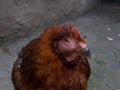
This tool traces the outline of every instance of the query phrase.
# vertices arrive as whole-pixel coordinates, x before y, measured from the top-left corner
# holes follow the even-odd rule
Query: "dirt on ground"
[[[66,24],[71,24],[79,28],[83,35],[86,35],[87,39],[88,47],[90,48],[92,56],[91,57],[89,60],[92,72],[91,71],[91,76],[88,83],[88,90],[120,90],[120,6],[114,5],[99,5],[91,11],[82,16],[79,16],[78,18],[64,22]],[[39,35],[43,30],[44,29],[40,29],[35,32],[28,37],[25,37],[17,40],[13,42],[11,42],[0,47],[0,89],[5,90],[13,90],[13,86],[11,80],[11,72],[13,63],[17,57],[17,54],[24,45],[34,38],[38,37]]]

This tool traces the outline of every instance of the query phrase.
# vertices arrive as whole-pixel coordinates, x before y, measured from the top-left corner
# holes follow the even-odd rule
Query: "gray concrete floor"
[[[91,49],[92,55],[91,59],[89,60],[92,71],[92,74],[88,83],[88,90],[120,90],[120,6],[108,5],[102,5],[98,6],[91,11],[82,16],[81,16],[76,19],[65,22],[63,23],[71,24],[79,28],[82,33],[87,36],[88,47]],[[0,90],[13,90],[13,87],[11,81],[11,73],[12,65],[15,60],[17,56],[17,53],[21,48],[22,47],[33,38],[34,38],[40,34],[43,30],[41,30],[36,32],[30,36],[23,38],[0,47]]]

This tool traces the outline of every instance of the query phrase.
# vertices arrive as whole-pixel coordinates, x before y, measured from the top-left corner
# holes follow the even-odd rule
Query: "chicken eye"
[[[66,39],[62,39],[67,42],[69,41]]]

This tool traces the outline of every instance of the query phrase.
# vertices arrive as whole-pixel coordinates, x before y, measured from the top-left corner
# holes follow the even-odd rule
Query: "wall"
[[[52,25],[57,24],[70,19],[73,18],[77,17],[77,16],[81,15],[95,5],[98,0],[0,0],[0,45],[1,45],[6,42],[12,41],[13,42],[18,39],[22,37],[24,37],[33,33],[37,31],[41,31],[43,27],[46,27]]]

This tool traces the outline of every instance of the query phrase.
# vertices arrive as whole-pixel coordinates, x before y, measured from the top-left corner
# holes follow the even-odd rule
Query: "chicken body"
[[[44,31],[38,38],[33,40],[24,47],[22,49],[18,57],[13,66],[12,76],[12,80],[15,88],[15,90],[86,90],[87,88],[87,81],[90,75],[90,67],[87,59],[87,55],[84,55],[87,53],[84,48],[86,48],[86,42],[78,30],[74,27],[70,25],[58,25],[49,28]]]

